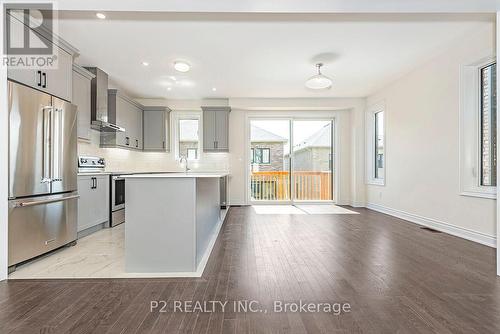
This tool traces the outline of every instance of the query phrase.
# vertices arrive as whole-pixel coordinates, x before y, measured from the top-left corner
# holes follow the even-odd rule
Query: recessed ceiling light
[[[142,65],[145,66],[149,66],[149,63],[144,61],[143,63],[142,61]]]
[[[188,72],[190,69],[190,65],[187,63],[183,61],[175,61],[174,63],[174,67],[177,71],[182,72]]]
[[[170,91],[172,90],[172,87],[167,87],[167,90]]]
[[[213,87],[212,90],[213,91],[215,92],[217,89],[218,88]]]
[[[105,19],[106,17],[107,16],[103,13],[96,13],[96,17],[100,19]]]

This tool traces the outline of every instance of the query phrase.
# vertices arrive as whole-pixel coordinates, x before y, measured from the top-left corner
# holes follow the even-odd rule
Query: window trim
[[[481,102],[481,69],[488,65],[496,62],[495,56],[487,56],[475,61],[461,66],[460,69],[460,110],[459,121],[460,125],[459,132],[459,159],[460,195],[492,199],[497,199],[497,186],[485,186],[481,185]]]
[[[385,186],[387,171],[387,126],[386,128],[387,120],[387,114],[385,105],[385,101],[381,101],[368,106],[365,114],[366,118],[365,127],[366,142],[365,181],[366,184],[371,185]],[[376,158],[376,151],[375,147],[376,143],[375,134],[376,136],[375,125],[375,114],[380,112],[383,112],[383,124],[384,134],[383,138],[384,152],[384,161],[383,159],[384,167],[382,177],[375,178]]]

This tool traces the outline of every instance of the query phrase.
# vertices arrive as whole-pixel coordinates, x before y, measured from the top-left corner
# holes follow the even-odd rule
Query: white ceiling
[[[340,14],[295,15],[289,14],[183,14],[107,12],[107,20],[97,20],[94,12],[61,12],[59,23],[59,34],[81,51],[79,64],[98,66],[108,73],[113,83],[129,92],[133,97],[181,99],[220,97],[358,97],[367,96],[441,51],[444,46],[457,40],[467,32],[481,25],[493,29],[494,16],[469,14],[441,15],[424,14],[420,15]],[[315,73],[314,63],[319,60],[325,63],[323,73],[334,79],[333,89],[321,92],[311,91],[304,87],[304,81]],[[192,70],[183,76],[174,70],[172,64],[178,58],[192,63]],[[142,65],[143,60],[151,63],[147,68]]]
[[[66,10],[151,11],[190,12],[246,12],[317,13],[387,13],[402,12],[406,13],[413,12],[417,13],[430,12],[438,13],[461,12],[471,12],[476,13],[495,12],[500,9],[500,0],[494,0],[288,0],[284,1],[260,0],[151,0],[119,0],[62,0],[57,3],[59,9]]]

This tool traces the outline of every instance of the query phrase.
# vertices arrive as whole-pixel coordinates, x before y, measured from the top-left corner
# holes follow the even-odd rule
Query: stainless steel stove
[[[105,167],[105,162],[104,158],[88,156],[79,156],[78,163],[78,173],[104,173]]]

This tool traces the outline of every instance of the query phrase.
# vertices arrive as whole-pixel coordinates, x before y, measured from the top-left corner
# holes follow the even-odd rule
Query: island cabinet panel
[[[169,151],[169,146],[167,134],[170,108],[164,107],[153,107],[145,106],[143,112],[143,147],[144,151]]]
[[[74,51],[71,46],[67,51],[55,44],[45,36],[34,30],[30,30],[33,34],[34,38],[38,38],[41,42],[53,45],[53,53],[56,57],[57,65],[52,68],[42,67],[38,68],[33,66],[29,68],[11,67],[7,67],[7,73],[8,79],[13,80],[36,89],[50,94],[67,101],[72,102],[72,75],[73,53]],[[24,28],[24,24],[19,20],[17,16],[10,14],[6,14],[10,23],[11,35],[14,41],[23,41]],[[57,36],[51,36],[52,40],[58,42]]]
[[[115,89],[108,89],[108,118],[116,120],[116,124],[126,129],[122,132],[101,132],[101,147],[116,147],[137,150],[143,150],[143,106],[119,91]]]
[[[200,277],[204,269],[221,228],[219,181],[226,174],[208,173],[164,173],[166,174],[132,175],[124,175],[127,201],[125,232],[125,271],[131,273],[162,273],[166,275],[184,275],[192,277]]]
[[[84,176],[78,176],[78,191],[80,196],[79,200],[78,221],[78,232],[106,222],[109,220],[109,175],[86,175]]]
[[[91,81],[94,76],[93,74],[76,64],[73,65],[72,103],[77,106],[78,116],[78,123],[77,128],[78,138],[89,141],[90,140],[91,126]]]
[[[211,107],[202,107],[203,113],[203,146],[204,152],[229,152],[229,114],[231,110],[230,107]]]

